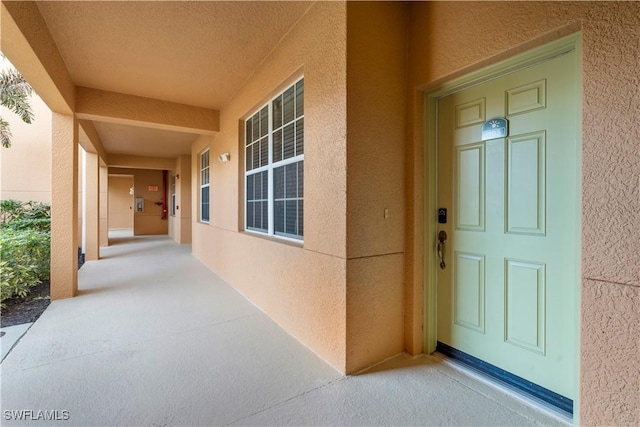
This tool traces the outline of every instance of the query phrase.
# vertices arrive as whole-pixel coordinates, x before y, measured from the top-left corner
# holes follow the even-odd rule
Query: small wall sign
[[[504,118],[493,118],[484,123],[482,127],[482,140],[484,141],[494,139],[508,137],[508,121]]]
[[[158,190],[158,186],[156,185],[149,185],[148,187],[148,191],[151,192],[157,192]]]

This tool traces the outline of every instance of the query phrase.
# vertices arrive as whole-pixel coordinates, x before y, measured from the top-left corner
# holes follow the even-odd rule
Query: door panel
[[[506,232],[511,233],[538,234],[545,235],[546,192],[545,149],[546,141],[545,132],[541,131],[526,135],[507,138],[506,151],[507,164],[506,183],[507,191],[506,198],[507,202],[506,211]]]
[[[454,324],[484,333],[484,328],[485,286],[484,281],[485,277],[484,256],[480,255],[458,252],[456,251],[454,264],[455,268],[453,288],[454,286]]]
[[[577,279],[578,245],[575,240],[579,227],[577,172],[577,100],[574,79],[575,53],[568,53],[550,60],[438,99],[438,207],[451,211],[449,223],[437,225],[449,235],[444,252],[446,269],[438,269],[438,341],[496,366],[569,398],[574,398],[574,381],[576,357]],[[509,121],[509,135],[505,138],[481,141],[481,127],[485,121],[495,117],[506,117]]]
[[[456,147],[456,166],[455,170],[457,175],[456,202],[456,223],[457,229],[473,231],[483,231],[485,227],[484,213],[485,211],[485,196],[484,192],[485,188],[484,181],[485,173],[484,168],[485,160],[483,144],[472,144],[461,147]]]

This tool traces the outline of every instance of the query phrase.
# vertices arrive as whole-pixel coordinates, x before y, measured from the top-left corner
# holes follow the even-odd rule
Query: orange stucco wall
[[[562,36],[579,31],[583,34],[582,77],[583,81],[582,118],[582,254],[580,376],[580,421],[586,424],[620,425],[638,423],[637,391],[640,386],[640,372],[637,365],[637,356],[640,350],[637,334],[640,323],[640,231],[639,178],[640,126],[637,117],[640,106],[638,95],[638,59],[640,55],[640,2],[422,2],[410,4],[409,95],[409,144],[407,148],[408,203],[407,240],[408,254],[406,295],[411,296],[405,326],[410,332],[407,341],[419,352],[419,326],[422,318],[423,254],[423,229],[424,135],[428,131],[423,121],[422,90]]]
[[[14,199],[26,201],[30,200],[51,203],[51,131],[52,115],[50,110],[41,98],[34,94],[30,99],[30,104],[34,113],[35,118],[32,124],[27,124],[21,121],[19,117],[5,107],[0,107],[1,116],[9,122],[12,135],[12,146],[8,148],[0,148],[0,199]]]
[[[134,200],[140,197],[144,199],[144,208],[143,212],[138,212],[134,203],[133,207],[134,212],[133,219],[134,235],[157,235],[168,234],[168,219],[162,219],[162,196],[164,188],[162,170],[138,169],[109,168],[109,174],[128,174],[133,175],[134,191]],[[151,191],[149,188],[154,186],[157,187],[157,191]]]
[[[110,175],[108,178],[108,229],[133,229],[134,224],[133,219],[133,197],[130,193],[130,188],[134,185],[133,176],[125,175]]]
[[[194,144],[192,152],[193,212],[193,254],[253,301],[277,322],[343,373],[346,368],[345,353],[346,232],[346,4],[334,2],[320,2],[313,5],[308,12],[286,36],[221,112],[220,133],[214,137],[202,137]],[[240,129],[240,120],[248,116],[302,74],[305,78],[305,233],[303,246],[268,239],[240,231],[242,195],[237,192],[244,188]],[[206,146],[211,148],[211,220],[209,225],[197,222],[199,154]],[[221,164],[216,158],[222,152],[230,152],[232,161]]]
[[[168,220],[168,232],[172,239],[178,243],[183,244],[191,243],[191,157],[186,155],[181,155],[176,159],[174,169],[169,171],[167,184],[168,188],[167,204],[169,213]],[[171,177],[176,175],[176,203],[177,207],[175,216],[171,216]]]
[[[109,211],[108,182],[108,167],[99,166],[99,178],[98,176],[99,183],[99,234],[98,238],[100,247],[104,247],[108,246],[108,215]]]
[[[406,29],[409,18],[404,4],[391,2],[348,2],[347,7],[347,278],[347,373],[355,372],[404,351],[403,323],[404,297],[404,223],[405,219],[404,152],[406,109]]]

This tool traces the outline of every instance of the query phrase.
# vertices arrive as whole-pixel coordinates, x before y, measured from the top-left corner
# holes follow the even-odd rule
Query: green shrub
[[[50,207],[45,204],[34,202],[19,202],[12,200],[2,200],[0,204],[0,303],[9,298],[16,296],[25,297],[29,292],[31,287],[45,280],[49,280],[50,270]]]
[[[43,231],[50,231],[51,211],[50,205],[44,203],[32,201],[24,202],[13,200],[0,200],[0,228],[10,228],[18,230],[35,229]]]

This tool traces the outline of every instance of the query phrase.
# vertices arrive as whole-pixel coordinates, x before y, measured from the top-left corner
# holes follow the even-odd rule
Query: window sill
[[[277,243],[286,244],[286,245],[300,248],[304,248],[304,241],[297,241],[293,239],[284,238],[284,237],[273,236],[254,231],[248,230],[243,230],[239,233],[246,235],[259,238]]]

